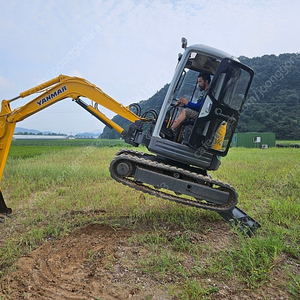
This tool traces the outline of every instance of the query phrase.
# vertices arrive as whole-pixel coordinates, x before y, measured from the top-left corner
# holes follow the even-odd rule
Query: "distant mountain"
[[[15,127],[14,134],[23,133],[34,134],[42,133],[41,131],[33,129],[29,129],[21,127]]]
[[[51,131],[43,131],[43,132],[38,130],[25,128],[21,127],[16,127],[14,131],[14,134],[24,134],[24,133],[37,135],[38,134],[49,135],[54,134],[58,134]],[[86,132],[74,134],[77,136],[82,136],[95,138],[93,137],[99,137],[99,135],[103,132],[99,129],[88,132]],[[64,135],[63,133],[59,133],[59,134]]]
[[[97,129],[89,132],[100,135],[102,132],[102,130],[101,129]]]

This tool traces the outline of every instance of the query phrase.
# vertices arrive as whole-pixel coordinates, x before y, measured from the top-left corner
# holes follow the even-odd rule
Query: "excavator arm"
[[[130,110],[129,107],[124,106],[106,94],[99,88],[86,80],[78,77],[72,77],[61,75],[60,76],[34,87],[21,93],[16,97],[10,100],[3,100],[0,115],[0,183],[11,144],[16,123],[23,120],[32,115],[44,109],[57,102],[67,98],[71,98],[81,106],[109,127],[114,129],[122,135],[125,133],[124,129],[100,112],[97,108],[82,101],[79,97],[85,97],[119,115],[133,123],[137,121],[149,121],[148,119],[140,117]],[[24,98],[36,93],[40,93],[40,95],[33,99],[28,103],[11,111],[10,103],[20,98]],[[12,210],[6,206],[0,189],[0,213],[8,214]]]

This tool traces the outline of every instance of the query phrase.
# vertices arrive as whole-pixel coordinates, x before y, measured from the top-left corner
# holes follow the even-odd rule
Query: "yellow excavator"
[[[107,95],[101,89],[82,78],[61,75],[55,78],[23,92],[11,100],[3,100],[0,115],[0,180],[1,180],[12,139],[16,123],[63,99],[70,98],[108,127],[120,133],[126,143],[134,146],[145,145],[151,154],[127,149],[120,150],[110,164],[110,174],[116,181],[135,189],[158,197],[194,207],[216,211],[227,221],[233,224],[250,236],[261,225],[237,207],[238,195],[234,188],[230,185],[212,178],[208,171],[216,171],[221,164],[220,159],[227,155],[234,133],[254,75],[253,70],[243,64],[236,58],[229,54],[214,48],[199,44],[187,46],[187,40],[182,38],[183,53],[179,54],[176,69],[159,112],[152,109],[142,113],[138,104],[124,106]],[[196,118],[186,119],[174,136],[166,136],[165,132],[169,130],[184,108],[178,105],[179,101],[184,95],[193,106],[201,99]],[[130,121],[130,127],[126,131],[99,110],[100,105]],[[198,87],[198,77],[205,73],[209,75],[211,81],[208,89],[203,96]],[[9,103],[37,93],[39,95],[24,105],[12,110]],[[6,215],[13,211],[7,206],[0,190],[0,213]],[[82,98],[92,99],[92,104],[88,104]]]

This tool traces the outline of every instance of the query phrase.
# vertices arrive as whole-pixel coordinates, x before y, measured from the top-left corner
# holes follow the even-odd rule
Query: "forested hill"
[[[240,132],[254,131],[263,132],[275,132],[277,139],[300,139],[300,53],[296,54],[282,54],[278,56],[272,55],[265,55],[261,57],[252,58],[240,57],[239,59],[254,70],[255,74],[246,105],[244,107],[242,115],[237,129]]]
[[[236,131],[239,132],[274,132],[277,139],[300,140],[300,53],[295,54],[267,55],[260,57],[248,58],[243,56],[239,57],[240,61],[253,69],[255,73],[254,79]],[[167,83],[163,88],[150,98],[146,100],[139,102],[143,112],[148,109],[156,109],[158,112],[163,101],[169,85]],[[116,132],[106,127],[103,132],[100,138],[118,138],[121,136]],[[128,129],[129,123],[120,116],[116,116],[112,119],[122,127]]]

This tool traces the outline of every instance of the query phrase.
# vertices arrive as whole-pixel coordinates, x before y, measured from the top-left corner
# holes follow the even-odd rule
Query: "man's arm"
[[[180,106],[186,107],[196,111],[199,111],[201,108],[203,104],[204,100],[204,98],[201,99],[200,103],[195,103],[188,101],[186,97],[184,97],[179,100],[180,104]]]
[[[197,103],[189,102],[185,105],[183,106],[186,107],[196,111],[199,111],[202,105],[202,101],[201,103]]]

